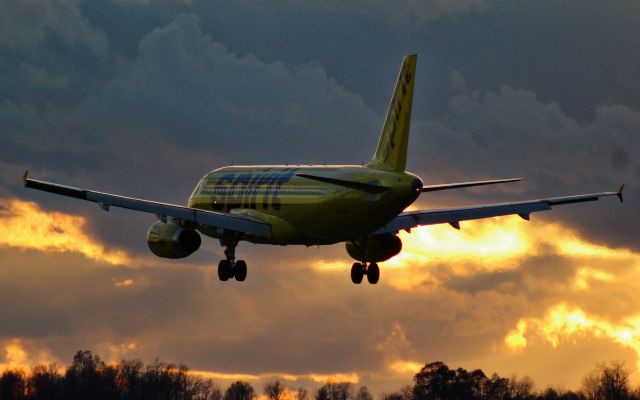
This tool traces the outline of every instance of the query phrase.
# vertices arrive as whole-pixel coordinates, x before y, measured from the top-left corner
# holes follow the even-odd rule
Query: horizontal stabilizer
[[[309,179],[333,184],[353,189],[375,194],[384,192],[390,189],[390,188],[373,184],[351,181],[339,179],[312,175],[300,173],[295,176],[297,176]]]
[[[469,187],[496,184],[514,182],[523,180],[523,178],[511,178],[507,179],[491,180],[479,181],[465,182],[446,184],[432,185],[424,186],[421,190],[421,192],[429,192],[436,191]]]

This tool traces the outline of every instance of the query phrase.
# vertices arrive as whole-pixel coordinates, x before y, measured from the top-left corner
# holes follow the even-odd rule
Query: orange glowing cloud
[[[301,374],[279,373],[278,372],[258,374],[228,373],[199,370],[192,370],[190,373],[201,377],[226,381],[234,381],[238,380],[253,381],[276,379],[293,382],[300,380],[309,380],[317,383],[336,382],[344,382],[357,383],[361,380],[357,373],[341,373],[329,374],[313,373]]]
[[[135,282],[133,279],[124,279],[119,281],[114,278],[113,277],[112,281],[114,285],[115,286],[119,288],[125,288],[133,286]]]
[[[508,348],[513,351],[523,350],[528,346],[531,338],[540,337],[547,341],[555,348],[564,341],[577,339],[577,338],[589,336],[606,339],[633,350],[636,354],[638,366],[640,370],[640,314],[626,318],[618,323],[613,323],[601,318],[589,315],[579,307],[571,307],[565,303],[561,303],[548,309],[543,318],[523,318],[519,320],[515,329],[509,332],[504,341]]]
[[[591,282],[595,281],[608,282],[612,282],[616,279],[613,275],[603,271],[592,268],[584,267],[578,270],[574,282],[574,287],[579,290],[585,290],[589,288]]]
[[[0,199],[0,231],[4,233],[0,237],[0,247],[24,249],[31,249],[46,252],[73,252],[82,254],[90,259],[114,265],[121,265],[131,263],[128,255],[121,251],[106,250],[104,246],[92,239],[86,232],[86,221],[84,217],[57,212],[48,212],[41,209],[36,203],[13,199]]]
[[[545,251],[567,257],[582,257],[616,259],[638,259],[638,255],[626,249],[613,249],[586,241],[575,231],[565,227],[559,223],[538,221],[528,223],[515,216],[465,222],[459,232],[447,225],[437,225],[418,228],[409,233],[403,232],[399,235],[403,242],[403,251],[384,265],[401,268],[419,263],[439,261],[456,262],[470,262],[481,265],[483,269],[506,268],[517,264],[507,262],[538,255]]]
[[[528,223],[516,216],[509,216],[482,220],[463,222],[461,231],[444,224],[415,228],[409,233],[403,231],[398,234],[403,243],[402,252],[382,265],[382,271],[391,270],[389,274],[385,275],[384,282],[403,290],[412,290],[426,283],[437,285],[441,283],[438,277],[434,275],[427,264],[446,263],[448,272],[454,276],[468,276],[483,272],[518,269],[524,259],[544,254],[552,254],[575,260],[580,260],[585,266],[579,270],[574,283],[574,290],[584,290],[594,281],[610,281],[614,279],[612,275],[591,267],[589,263],[595,260],[617,260],[640,266],[640,256],[627,249],[614,249],[590,242],[580,237],[579,233],[554,222],[535,221]],[[313,264],[316,269],[327,271],[346,269],[351,265],[343,260],[316,260]]]
[[[6,341],[2,347],[3,351],[3,360],[0,364],[0,372],[8,369],[15,370],[15,369],[28,370],[37,365],[50,364],[58,361],[51,354],[47,349],[36,348],[32,345],[27,346],[23,340],[17,338]],[[26,349],[30,346],[30,350]]]
[[[424,363],[413,361],[402,360],[398,360],[391,363],[388,367],[389,370],[396,373],[404,375],[412,375],[418,372],[424,365]]]

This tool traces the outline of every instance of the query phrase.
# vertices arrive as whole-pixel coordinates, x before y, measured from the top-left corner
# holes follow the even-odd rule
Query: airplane
[[[461,221],[516,214],[528,221],[531,213],[549,210],[556,206],[597,200],[602,197],[616,195],[622,203],[623,185],[616,191],[504,203],[442,209],[403,211],[422,194],[436,191],[515,182],[523,178],[517,178],[425,185],[418,176],[406,171],[406,163],[417,55],[413,54],[404,57],[375,153],[369,163],[361,165],[275,165],[227,166],[208,172],[201,178],[188,200],[187,207],[72,187],[28,178],[28,169],[22,179],[26,187],[97,203],[105,211],[117,207],[154,214],[159,218],[147,231],[148,248],[158,257],[177,259],[189,256],[201,246],[201,234],[220,240],[225,256],[219,263],[217,273],[221,281],[247,279],[247,263],[243,260],[236,260],[235,250],[240,241],[276,245],[329,245],[344,242],[348,253],[355,261],[351,269],[351,281],[359,285],[365,276],[370,284],[377,284],[381,275],[378,264],[398,254],[403,247],[398,233],[418,226],[447,223],[459,230]]]

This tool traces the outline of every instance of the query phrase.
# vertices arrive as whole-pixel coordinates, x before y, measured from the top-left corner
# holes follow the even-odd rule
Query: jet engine
[[[359,239],[354,242],[346,242],[346,249],[349,255],[354,259],[360,261],[365,259],[363,252],[366,244],[366,261],[375,262],[382,262],[398,254],[402,248],[402,242],[396,235],[388,233],[389,234],[371,235],[365,239]]]
[[[147,244],[152,253],[159,257],[175,259],[186,257],[196,251],[201,246],[201,239],[199,234],[194,230],[186,229],[173,222],[166,222],[158,221],[151,226],[147,235]]]

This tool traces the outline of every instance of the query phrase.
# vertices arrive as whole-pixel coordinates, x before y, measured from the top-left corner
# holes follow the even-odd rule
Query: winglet
[[[623,183],[620,188],[616,194],[622,204],[623,201],[623,190],[625,185]]]
[[[23,184],[26,185],[28,178],[29,170],[27,169],[24,174],[22,178]]]

